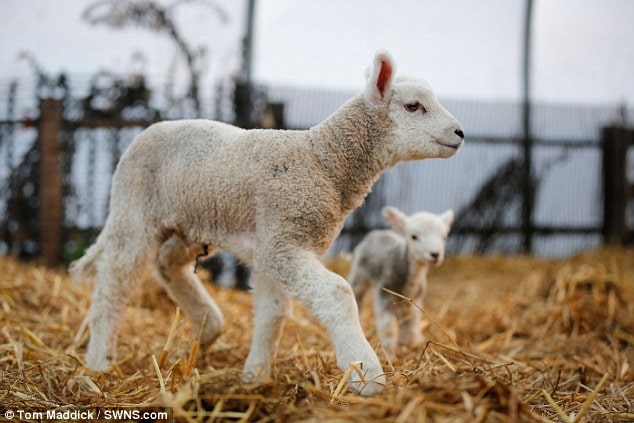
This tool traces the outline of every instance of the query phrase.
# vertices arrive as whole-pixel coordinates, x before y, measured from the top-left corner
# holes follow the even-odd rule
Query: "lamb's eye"
[[[418,236],[414,234],[415,235],[411,235],[411,239],[415,241],[418,240]]]
[[[421,105],[420,103],[416,101],[417,102],[412,102],[405,104],[405,108],[409,111],[411,112],[415,112],[419,110],[420,107],[421,109]]]
[[[415,112],[419,110],[420,110],[424,113],[428,112],[427,111],[426,109],[422,104],[417,101],[414,101],[409,103],[405,104],[405,108],[410,112]]]

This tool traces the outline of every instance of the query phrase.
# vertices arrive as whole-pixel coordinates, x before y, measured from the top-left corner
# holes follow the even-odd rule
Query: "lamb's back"
[[[148,217],[153,216],[163,225],[183,226],[185,221],[192,228],[207,228],[213,222],[221,222],[226,232],[253,232],[258,207],[271,210],[272,214],[283,215],[286,220],[295,221],[300,228],[310,228],[313,234],[323,232],[330,239],[332,230],[327,222],[340,219],[333,201],[330,183],[324,179],[315,157],[310,154],[306,131],[262,130],[245,130],[223,123],[205,120],[184,120],[158,123],[148,128],[135,139],[120,161],[113,183],[113,209],[117,208],[117,200],[121,203],[121,209],[129,209],[128,202],[133,201]],[[300,235],[310,239],[309,233]],[[324,240],[324,247],[330,240]]]

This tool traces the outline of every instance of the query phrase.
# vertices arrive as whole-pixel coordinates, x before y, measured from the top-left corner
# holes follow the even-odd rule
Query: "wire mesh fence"
[[[332,252],[349,251],[367,231],[384,226],[379,209],[385,205],[395,206],[407,213],[423,210],[438,212],[453,208],[456,218],[448,244],[448,253],[518,253],[522,248],[521,209],[525,188],[521,176],[522,159],[521,106],[513,102],[440,99],[446,108],[463,123],[467,140],[458,155],[448,160],[435,159],[400,164],[383,175],[362,207],[350,216]],[[130,104],[119,113],[106,116],[89,114],[86,100],[91,89],[76,90],[68,78],[47,91],[34,84],[0,84],[0,213],[3,223],[0,253],[34,255],[38,252],[37,232],[38,188],[37,177],[38,149],[38,120],[37,99],[43,95],[56,96],[64,105],[64,129],[59,139],[63,146],[64,213],[63,228],[68,249],[77,249],[89,242],[84,239],[87,233],[94,235],[106,221],[111,175],[120,156],[132,140],[145,127],[161,117],[178,118],[173,112],[163,111],[149,87],[145,102]],[[534,194],[532,230],[534,238],[533,253],[545,256],[566,256],[600,244],[603,219],[601,127],[613,124],[627,124],[628,109],[617,106],[594,106],[535,104],[533,108],[533,177],[530,189]],[[258,88],[260,104],[282,104],[284,126],[290,129],[304,129],[317,124],[352,96],[354,92],[269,86]],[[230,89],[217,90],[217,98],[209,99],[206,110],[214,110],[214,117],[235,120]]]

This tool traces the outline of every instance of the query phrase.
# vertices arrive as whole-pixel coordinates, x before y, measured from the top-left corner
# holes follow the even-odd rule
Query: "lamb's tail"
[[[84,283],[92,280],[96,272],[96,266],[95,264],[97,260],[102,253],[103,248],[98,239],[97,242],[87,249],[84,255],[79,259],[69,264],[69,273],[74,283]]]

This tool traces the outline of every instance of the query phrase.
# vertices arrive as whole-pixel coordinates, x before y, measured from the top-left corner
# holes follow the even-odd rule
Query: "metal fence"
[[[418,163],[402,164],[384,174],[379,182],[380,192],[371,194],[381,196],[381,201],[374,200],[370,210],[358,210],[371,217],[366,218],[367,226],[371,228],[383,226],[377,204],[397,206],[407,213],[423,210],[438,212],[453,208],[456,217],[447,247],[452,254],[491,253],[517,253],[522,251],[523,243],[522,210],[524,188],[522,184],[522,148],[520,142],[514,139],[500,140],[467,137],[465,145],[458,155],[448,160],[429,160]],[[571,145],[537,141],[534,145],[534,191],[535,199],[533,215],[533,253],[544,256],[564,256],[598,246],[602,239],[602,206],[601,149],[598,140]],[[336,248],[349,249],[365,231],[363,227],[357,237],[354,229],[348,225]]]
[[[63,104],[62,130],[59,135],[63,189],[63,242],[67,259],[78,254],[105,222],[111,175],[118,159],[134,137],[145,127],[162,116],[178,118],[151,105],[149,88],[144,102],[137,102],[107,116],[96,113],[86,103],[89,91],[73,96],[72,84],[65,80],[63,84],[50,83],[39,86],[0,85],[0,219],[3,223],[0,233],[0,253],[30,256],[40,253],[38,216],[41,180],[51,175],[38,175],[38,145],[42,138],[37,100],[41,96],[57,97]],[[449,99],[441,102],[465,125],[466,142],[459,154],[448,160],[435,159],[401,164],[383,174],[364,206],[350,216],[332,252],[349,251],[368,230],[383,226],[379,208],[385,205],[395,206],[407,213],[423,210],[438,212],[453,208],[456,219],[448,245],[449,254],[521,252],[523,232],[521,210],[525,188],[520,175],[522,159],[520,104],[508,102],[463,101]],[[533,107],[533,178],[530,189],[534,194],[532,233],[534,254],[551,257],[568,255],[600,245],[602,239],[603,213],[601,127],[627,123],[627,109],[608,106],[579,106],[538,104]],[[321,121],[354,93],[286,87],[259,87],[260,103],[273,104],[282,109],[285,127],[296,129],[307,128]],[[222,98],[210,99],[217,116],[233,116],[226,89]]]

